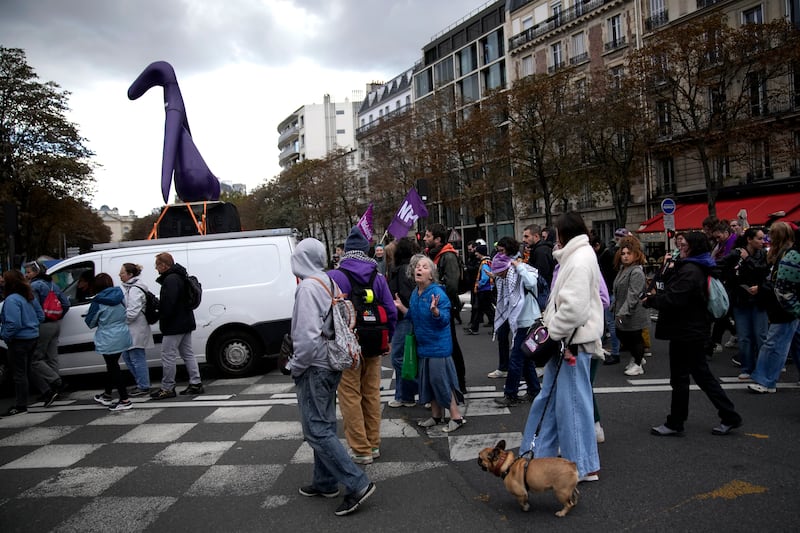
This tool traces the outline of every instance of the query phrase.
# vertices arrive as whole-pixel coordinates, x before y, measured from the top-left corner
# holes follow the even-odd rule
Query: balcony
[[[565,67],[565,63],[566,62],[560,61],[548,67],[548,73],[551,74],[555,73],[556,71]]]
[[[625,36],[621,36],[616,39],[605,43],[604,47],[606,52],[616,50],[624,47],[627,45]]]
[[[280,152],[279,159],[279,165],[283,166],[299,156],[299,150],[294,143],[285,148]]]
[[[645,20],[645,26],[648,31],[651,31],[655,29],[668,23],[669,22],[668,11],[666,9],[653,15]]]
[[[299,133],[299,127],[295,124],[280,132],[278,145],[279,147],[284,145],[288,142],[298,137]]]
[[[578,54],[572,57],[571,57],[569,61],[570,65],[576,65],[589,61],[589,57],[588,52],[583,52],[585,53]]]
[[[575,20],[605,4],[614,2],[618,0],[589,0],[585,2],[578,2],[573,6],[569,8],[510,38],[508,48],[509,52],[526,44],[532,42],[539,37],[550,31],[554,30]]]

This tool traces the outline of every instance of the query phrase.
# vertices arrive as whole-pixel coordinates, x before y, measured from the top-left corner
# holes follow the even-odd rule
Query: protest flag
[[[397,239],[407,236],[408,231],[419,218],[426,218],[428,213],[424,203],[420,197],[416,189],[412,187],[409,191],[398,211],[386,231]]]

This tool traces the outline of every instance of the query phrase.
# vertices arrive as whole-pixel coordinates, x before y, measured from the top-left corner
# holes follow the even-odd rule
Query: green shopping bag
[[[413,333],[408,333],[405,337],[403,362],[402,364],[401,375],[402,379],[413,380],[417,378],[418,368],[417,346],[415,336]]]

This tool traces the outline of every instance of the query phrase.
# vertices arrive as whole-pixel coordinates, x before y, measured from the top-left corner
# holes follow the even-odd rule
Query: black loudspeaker
[[[241,224],[237,208],[234,204],[219,202],[210,202],[206,204],[198,203],[188,206],[180,204],[165,206],[166,211],[158,225],[158,238],[199,235],[195,221],[188,212],[191,208],[196,220],[201,223],[204,209],[206,213],[206,234],[234,232],[241,231]]]

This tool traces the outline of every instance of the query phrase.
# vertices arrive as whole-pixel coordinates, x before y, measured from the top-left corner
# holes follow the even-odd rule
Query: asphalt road
[[[711,404],[700,391],[693,392],[685,437],[658,438],[650,435],[649,428],[663,422],[670,402],[666,345],[656,340],[643,377],[627,378],[621,365],[600,368],[595,385],[607,442],[600,445],[601,466],[600,481],[580,484],[580,502],[565,519],[553,516],[560,507],[551,493],[531,494],[531,511],[523,513],[500,481],[477,466],[477,450],[504,438],[516,447],[527,416],[528,404],[506,409],[493,407],[492,398],[502,395],[502,381],[485,377],[497,364],[496,346],[484,328],[478,336],[465,336],[458,330],[467,365],[468,397],[467,426],[451,434],[416,429],[415,421],[428,415],[423,407],[392,409],[384,406],[380,460],[364,467],[379,488],[356,514],[341,519],[332,514],[339,501],[298,496],[297,487],[308,483],[311,470],[309,450],[300,437],[291,380],[274,371],[241,380],[223,380],[210,368],[202,368],[207,393],[192,400],[185,397],[163,402],[140,401],[131,412],[108,413],[89,400],[101,383],[97,376],[71,379],[74,391],[50,409],[32,408],[30,414],[0,420],[0,531],[155,531],[164,529],[203,531],[304,531],[312,529],[378,531],[516,531],[544,527],[551,531],[584,530],[621,531],[795,531],[799,469],[795,457],[800,435],[800,392],[797,371],[791,364],[776,395],[753,396],[735,379],[738,372],[730,363],[731,349],[714,357],[710,364],[745,419],[743,427],[728,437],[711,436],[710,429],[719,422]],[[389,368],[383,373],[385,401],[391,398],[393,384]],[[12,400],[4,396],[0,409],[5,410]]]

